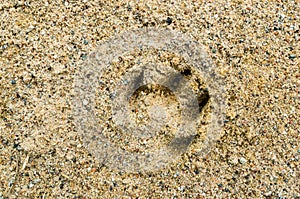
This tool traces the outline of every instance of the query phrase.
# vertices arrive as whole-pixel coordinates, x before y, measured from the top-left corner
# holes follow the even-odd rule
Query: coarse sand
[[[0,199],[5,198],[296,198],[300,198],[300,58],[300,1],[243,1],[239,0],[201,1],[105,1],[83,0],[74,1],[30,0],[0,0]],[[182,32],[192,37],[205,47],[215,66],[217,71],[224,79],[227,100],[226,105],[226,116],[220,138],[208,154],[204,156],[199,155],[197,144],[192,145],[177,161],[158,171],[129,173],[112,169],[104,163],[97,160],[85,146],[75,127],[72,101],[75,75],[79,68],[102,41],[124,31],[143,27],[165,28]]]

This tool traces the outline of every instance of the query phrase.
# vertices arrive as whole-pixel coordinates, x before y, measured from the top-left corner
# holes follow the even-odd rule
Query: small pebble
[[[296,58],[296,55],[295,54],[291,54],[290,56],[289,54],[289,59],[291,59],[292,60]]]
[[[179,172],[177,172],[174,174],[174,178],[177,178],[175,177],[179,176]]]
[[[31,181],[28,185],[28,188],[30,188],[34,187],[34,183],[32,182]]]
[[[242,156],[239,160],[239,162],[242,164],[244,164],[248,161],[244,158]]]
[[[84,99],[83,102],[83,104],[84,106],[88,105],[88,100]]]
[[[32,182],[35,184],[39,183],[41,180],[42,179],[36,179]]]
[[[84,40],[84,44],[86,45],[90,43],[89,42],[88,40]]]
[[[169,26],[172,22],[172,18],[168,17],[167,16],[166,22]]]

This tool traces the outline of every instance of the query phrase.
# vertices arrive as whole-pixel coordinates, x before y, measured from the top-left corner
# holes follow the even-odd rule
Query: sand
[[[112,1],[6,1],[0,1],[0,198],[300,198],[300,168],[299,164],[300,148],[300,66],[299,61],[300,49],[300,6],[298,1],[256,1],[193,1],[189,2],[171,1],[134,2]],[[219,75],[224,78],[226,99],[226,116],[220,137],[208,154],[199,156],[197,143],[189,147],[179,159],[160,171],[131,173],[116,170],[101,162],[87,149],[74,123],[74,109],[72,102],[74,91],[74,79],[79,69],[101,42],[121,32],[142,27],[165,28],[182,32],[192,37],[205,47],[214,64]]]

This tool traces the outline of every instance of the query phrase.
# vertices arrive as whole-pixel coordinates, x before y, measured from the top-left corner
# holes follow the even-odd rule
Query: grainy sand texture
[[[182,198],[269,198],[300,199],[300,41],[300,1],[224,1],[139,1],[51,0],[0,0],[0,199],[13,198]],[[207,154],[200,156],[201,139],[195,139],[193,144],[177,160],[161,170],[131,173],[114,169],[97,159],[87,148],[78,132],[74,118],[74,80],[80,68],[101,42],[124,31],[146,27],[152,27],[179,31],[198,41],[205,48],[213,63],[217,72],[223,79],[226,98],[226,111],[221,136]],[[99,117],[106,117],[105,109],[100,105]],[[148,146],[159,144],[150,140]],[[126,61],[119,66],[126,65]],[[103,87],[107,86],[104,80]],[[109,75],[114,76],[114,71]]]

